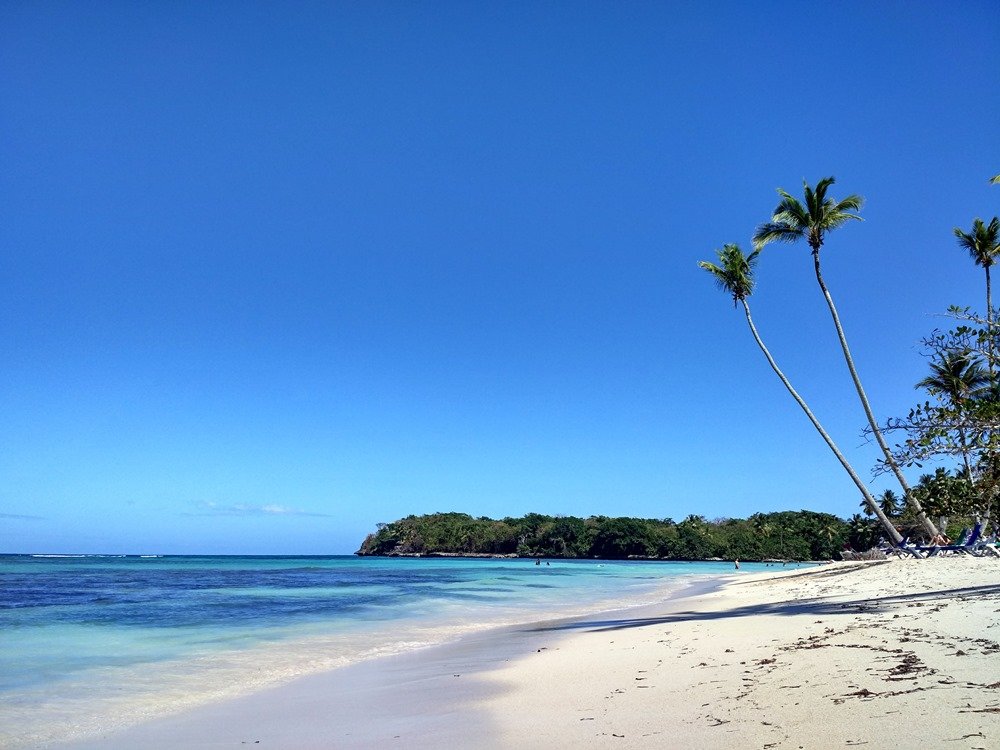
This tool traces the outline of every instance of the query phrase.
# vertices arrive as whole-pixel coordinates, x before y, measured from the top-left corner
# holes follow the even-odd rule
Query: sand
[[[281,687],[74,743],[73,748],[462,748],[952,748],[1000,748],[1000,559],[942,558],[874,563],[837,563],[806,571],[732,576],[721,587],[636,610],[620,611],[587,619],[544,623],[474,636],[458,643],[312,676]]]
[[[1000,561],[954,557],[869,564],[837,564],[809,573],[731,583],[721,591],[690,600],[682,610],[605,622],[576,623],[570,640],[484,677],[505,690],[487,702],[487,712],[498,725],[498,746],[605,748],[835,748],[856,746],[906,748],[998,748],[1000,740]]]

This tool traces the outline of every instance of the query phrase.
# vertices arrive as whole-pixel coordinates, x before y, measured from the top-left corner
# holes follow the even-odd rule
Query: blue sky
[[[1000,212],[1000,189],[986,183],[1000,168],[1000,72],[995,59],[1000,7],[989,2],[744,3],[73,3],[7,2],[0,12],[0,552],[350,553],[377,522],[442,509],[496,517],[529,512],[711,518],[802,507],[850,516],[858,493],[760,357],[740,315],[695,264],[726,242],[744,243],[776,203],[775,189],[835,174],[834,195],[866,195],[865,219],[829,237],[823,264],[875,410],[882,417],[906,412],[925,369],[916,344],[949,304],[982,305],[983,275],[955,245],[950,229]],[[773,246],[762,258],[754,317],[774,355],[864,476],[876,459],[859,434],[864,423],[804,246]]]

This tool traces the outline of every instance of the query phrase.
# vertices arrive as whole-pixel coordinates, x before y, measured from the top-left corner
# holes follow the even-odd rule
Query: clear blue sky
[[[863,193],[865,220],[832,234],[824,254],[826,273],[874,406],[881,417],[902,413],[918,399],[912,384],[925,373],[916,345],[950,303],[983,306],[983,274],[956,248],[951,229],[1000,212],[1000,188],[986,184],[1000,169],[1000,8],[995,1],[818,3],[364,2],[328,3],[3,3],[0,18],[0,552],[349,553],[377,522],[442,509],[496,517],[526,513],[721,517],[803,507],[848,516],[857,510],[858,493],[760,357],[740,315],[695,264],[725,242],[744,243],[777,202],[775,190],[835,174],[834,194]],[[875,461],[805,246],[773,246],[762,260],[754,316],[772,351],[865,477]]]

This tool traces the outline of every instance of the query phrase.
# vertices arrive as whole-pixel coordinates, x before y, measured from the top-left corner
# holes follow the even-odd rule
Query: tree
[[[947,350],[940,353],[937,360],[931,362],[931,374],[919,381],[915,387],[926,389],[930,394],[940,398],[956,413],[962,412],[968,402],[988,392],[992,380],[978,360],[968,352],[957,350]],[[968,435],[964,425],[958,423],[957,428],[960,449],[964,465],[971,482],[972,473]]]
[[[976,513],[975,502],[970,483],[962,476],[954,476],[946,469],[939,467],[934,473],[922,475],[915,490],[920,496],[928,511],[941,517],[942,531],[946,531],[947,518],[954,515],[969,516]]]
[[[886,489],[878,499],[879,504],[883,511],[888,517],[893,518],[898,515],[900,508],[899,499],[891,489]]]
[[[881,510],[870,492],[813,413],[780,369],[762,340],[752,319],[748,298],[752,294],[755,284],[754,271],[760,251],[756,250],[747,257],[736,244],[727,244],[717,251],[720,266],[704,260],[698,266],[711,274],[720,288],[732,296],[734,305],[742,304],[747,322],[755,341],[775,373],[847,472],[893,542],[899,543],[902,538],[889,519]]]
[[[863,197],[852,194],[839,201],[827,196],[827,189],[835,182],[832,176],[819,181],[814,189],[804,182],[804,205],[784,190],[778,189],[781,200],[773,213],[770,221],[758,227],[753,239],[757,251],[773,241],[792,242],[805,239],[811,249],[816,278],[829,308],[846,362],[868,422],[885,459],[902,487],[907,502],[913,506],[927,533],[932,537],[937,536],[937,529],[923,511],[897,464],[876,420],[858,374],[832,297],[822,276],[820,253],[826,234],[852,220],[862,220],[858,213],[863,205]]]
[[[905,440],[896,446],[894,457],[899,465],[921,466],[924,461],[945,457],[962,461],[956,479],[962,481],[970,512],[985,521],[989,520],[1000,493],[1000,391],[993,371],[986,374],[983,361],[996,363],[995,357],[1000,348],[1000,329],[997,325],[987,326],[983,317],[965,308],[950,307],[948,314],[962,322],[956,328],[945,331],[936,330],[922,341],[931,364],[931,373],[917,384],[917,388],[925,388],[933,399],[917,405],[905,417],[886,420],[885,431],[905,432]],[[918,491],[917,496],[928,513],[939,511],[923,502],[926,492]]]
[[[1000,251],[1000,219],[995,217],[986,225],[980,218],[976,218],[973,222],[972,232],[966,233],[957,227],[953,230],[958,242],[959,246],[967,250],[975,264],[983,267],[985,271],[986,287],[986,312],[987,326],[992,325],[993,317],[993,311],[991,295],[991,281],[990,268],[997,262],[997,256]]]

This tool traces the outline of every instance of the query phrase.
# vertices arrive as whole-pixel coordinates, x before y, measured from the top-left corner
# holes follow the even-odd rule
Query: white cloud
[[[239,517],[258,516],[292,516],[329,517],[329,514],[313,512],[273,503],[259,505],[240,503],[224,505],[211,501],[204,501],[198,504],[201,511],[183,514],[198,516],[235,516]]]

